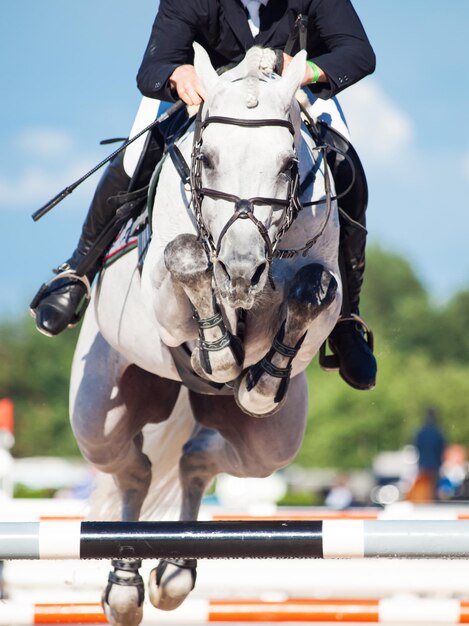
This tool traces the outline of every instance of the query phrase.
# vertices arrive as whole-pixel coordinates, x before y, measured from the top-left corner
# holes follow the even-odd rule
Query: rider
[[[334,116],[344,134],[348,132],[334,97],[338,93],[374,71],[375,56],[358,16],[349,0],[210,0],[188,0],[176,3],[172,0],[160,0],[159,9],[137,78],[139,90],[147,98],[172,102],[179,98],[188,105],[198,105],[204,100],[204,94],[193,65],[193,41],[199,42],[207,51],[215,68],[241,61],[247,49],[255,45],[284,50],[298,15],[307,17],[307,57],[303,83],[311,103],[330,103],[335,113],[324,118],[334,127]],[[125,155],[121,153],[111,161],[98,186],[90,207],[77,248],[70,259],[58,268],[56,278],[42,287],[31,304],[38,329],[47,335],[55,335],[78,321],[84,310],[83,300],[94,277],[101,267],[102,256],[87,264],[86,260],[95,243],[115,234],[109,226],[116,214],[116,196],[145,186],[164,149],[165,131],[160,128],[147,136],[136,166],[126,166]],[[376,361],[364,334],[358,308],[365,261],[366,230],[341,220],[340,250],[348,295],[348,311],[344,313],[329,337],[329,344],[341,376],[355,389],[371,389],[376,384]],[[365,220],[366,198],[354,204],[344,198],[344,209],[352,219],[364,226]],[[292,57],[283,51],[283,69],[288,65]],[[80,273],[84,261],[88,268]]]

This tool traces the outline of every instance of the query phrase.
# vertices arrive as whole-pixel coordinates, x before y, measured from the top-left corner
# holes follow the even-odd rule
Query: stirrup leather
[[[338,355],[332,351],[332,354],[326,354],[327,349],[328,339],[326,339],[321,346],[319,352],[319,364],[322,370],[329,372],[339,371],[340,365]],[[372,353],[374,348],[374,336],[372,330],[360,316],[356,314],[351,314],[347,316],[340,317],[337,324],[347,321],[355,321],[361,328],[363,332],[363,337]]]

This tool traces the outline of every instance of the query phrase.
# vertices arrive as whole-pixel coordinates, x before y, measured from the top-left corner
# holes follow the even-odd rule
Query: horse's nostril
[[[231,277],[229,272],[225,264],[220,260],[218,261],[219,265],[223,271],[230,282],[231,282]]]
[[[263,273],[266,268],[266,264],[265,262],[261,264],[260,264],[253,275],[251,279],[251,286],[256,286],[259,282],[260,279]]]

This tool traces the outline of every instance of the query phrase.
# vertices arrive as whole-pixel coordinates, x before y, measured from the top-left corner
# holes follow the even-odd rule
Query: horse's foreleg
[[[277,411],[285,401],[291,374],[293,360],[298,353],[309,328],[319,315],[332,304],[337,292],[337,282],[333,275],[321,265],[314,263],[302,267],[295,275],[288,293],[286,318],[275,337],[270,350],[258,363],[248,369],[245,375],[239,379],[236,391],[236,399],[240,407],[251,416],[264,417]]]
[[[199,337],[191,359],[193,369],[200,376],[221,383],[233,380],[241,373],[244,356],[242,345],[238,338],[229,332],[215,299],[212,286],[213,274],[212,268],[208,262],[207,255],[202,243],[195,235],[185,234],[177,237],[166,246],[164,258],[166,266],[174,282],[182,287],[193,308],[193,316],[198,328]]]

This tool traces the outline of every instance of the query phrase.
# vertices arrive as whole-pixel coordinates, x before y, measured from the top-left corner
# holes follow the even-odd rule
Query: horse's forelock
[[[259,96],[259,80],[263,78],[271,75],[274,69],[276,59],[274,51],[269,49],[264,49],[260,47],[254,47],[248,51],[246,58],[248,71],[245,83],[246,91],[246,105],[249,109],[258,106]]]

